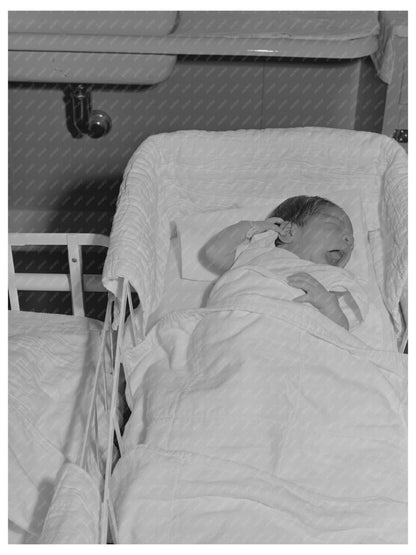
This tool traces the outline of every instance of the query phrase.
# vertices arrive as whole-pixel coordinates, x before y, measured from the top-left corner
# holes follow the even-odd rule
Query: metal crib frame
[[[127,278],[122,279],[122,293],[119,308],[119,323],[117,327],[116,343],[113,361],[113,383],[109,416],[108,437],[105,472],[104,477],[104,488],[100,519],[100,544],[108,543],[108,528],[110,528],[112,543],[118,543],[118,529],[114,509],[109,492],[109,487],[112,471],[114,447],[114,434],[117,440],[120,456],[123,456],[120,427],[116,414],[119,388],[120,374],[122,366],[122,348],[125,335],[125,328],[130,325],[134,345],[138,345],[140,341],[140,334],[136,327],[134,318],[126,319],[126,310],[128,305],[130,315],[133,315],[132,288]],[[112,322],[112,316],[116,301],[113,295],[109,294],[106,319],[103,331],[103,339],[108,332],[113,353]],[[92,426],[89,420],[85,434],[86,439],[89,433],[88,426]],[[98,382],[99,365],[97,364],[97,374],[94,381]],[[95,403],[92,397],[90,411]],[[126,378],[126,386],[128,382]],[[94,390],[94,398],[96,390]]]
[[[101,234],[43,233],[10,233],[8,243],[8,285],[11,310],[20,310],[18,295],[18,290],[35,291],[70,291],[71,295],[73,314],[79,316],[85,316],[83,296],[83,291],[106,292],[101,282],[101,276],[95,275],[82,275],[82,246],[96,246],[108,248],[109,238]],[[68,258],[70,274],[15,273],[13,258],[13,247],[38,247],[40,246],[66,246]]]

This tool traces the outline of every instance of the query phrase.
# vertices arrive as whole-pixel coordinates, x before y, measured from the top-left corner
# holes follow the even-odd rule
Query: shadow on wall
[[[77,185],[61,196],[57,202],[56,209],[48,223],[48,233],[97,233],[109,236],[111,231],[112,222],[115,211],[117,198],[122,176],[116,176],[105,179],[94,179]],[[83,247],[83,271],[87,274],[101,274],[103,269],[107,249]],[[107,301],[107,295],[103,293],[84,292],[84,304],[86,316],[100,320],[104,320]],[[62,293],[60,300],[56,299],[55,303],[61,313],[68,314],[72,313],[71,303],[69,294]]]
[[[119,188],[122,181],[122,176],[112,176],[105,179],[90,180],[76,185],[57,199],[54,210],[48,223],[47,233],[96,233],[109,235],[111,231],[112,220],[115,212]]]

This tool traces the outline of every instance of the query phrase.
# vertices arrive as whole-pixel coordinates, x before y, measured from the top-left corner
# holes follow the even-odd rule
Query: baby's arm
[[[307,302],[311,304],[323,314],[339,325],[349,331],[349,323],[347,318],[339,305],[338,297],[337,293],[329,291],[317,280],[307,273],[299,272],[288,277],[287,281],[290,286],[302,289],[306,292],[303,296],[297,297],[293,300],[297,302]]]
[[[275,225],[283,222],[282,218],[271,218],[264,221],[241,221],[228,227],[221,231],[208,241],[204,247],[202,253],[209,268],[215,272],[221,274],[228,270],[233,264],[235,260],[236,250],[244,241],[249,240],[255,235],[270,230],[278,231],[278,227]]]

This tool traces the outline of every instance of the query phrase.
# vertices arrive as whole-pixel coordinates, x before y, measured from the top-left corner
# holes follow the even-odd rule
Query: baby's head
[[[316,196],[306,196],[302,195],[290,198],[283,202],[271,213],[269,217],[280,217],[285,221],[280,227],[279,236],[275,242],[276,246],[288,250],[303,259],[320,264],[328,264],[334,266],[345,267],[351,255],[354,245],[353,228],[350,220],[346,213],[338,206],[329,200]]]

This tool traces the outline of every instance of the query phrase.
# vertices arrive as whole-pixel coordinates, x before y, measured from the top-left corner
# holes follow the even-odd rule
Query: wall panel
[[[67,127],[63,85],[24,83],[9,83],[9,133],[10,163],[9,202],[11,231],[91,231],[108,233],[123,171],[129,158],[140,143],[151,134],[186,129],[224,130],[246,128],[309,126],[323,126],[380,131],[386,87],[375,76],[374,68],[368,60],[323,62],[302,60],[183,57],[178,61],[169,79],[155,86],[94,86],[92,96],[93,108],[105,110],[112,119],[112,131],[100,139],[72,137]]]

